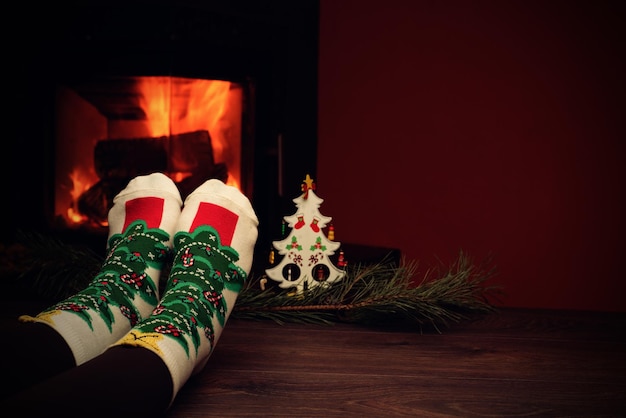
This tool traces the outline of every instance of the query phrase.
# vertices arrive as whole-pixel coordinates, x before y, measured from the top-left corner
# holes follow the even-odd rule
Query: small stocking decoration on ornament
[[[308,174],[302,184],[302,195],[292,200],[298,208],[296,214],[284,217],[284,220],[292,230],[282,240],[273,242],[273,247],[282,258],[278,264],[266,270],[267,277],[279,283],[280,288],[296,288],[299,292],[321,285],[327,285],[343,278],[346,272],[335,266],[330,258],[340,246],[339,242],[334,241],[334,227],[332,228],[333,236],[328,238],[322,230],[333,218],[324,216],[317,210],[324,200],[315,195],[315,184]]]
[[[310,225],[310,226],[313,231],[317,233],[320,231],[319,223],[319,219],[316,218],[315,217]]]
[[[305,224],[304,217],[303,215],[299,214],[297,216],[297,222],[293,227],[296,229],[300,229]]]

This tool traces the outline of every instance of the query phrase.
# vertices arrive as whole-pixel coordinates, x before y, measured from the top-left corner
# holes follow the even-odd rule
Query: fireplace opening
[[[183,198],[209,178],[216,178],[245,192],[245,179],[250,176],[242,175],[242,151],[249,148],[249,140],[241,136],[249,130],[241,127],[252,122],[248,118],[252,112],[243,108],[249,101],[250,88],[242,83],[225,80],[164,76],[105,76],[57,85],[56,93],[55,141],[56,147],[54,207],[54,221],[57,228],[104,229],[107,225],[107,214],[114,198],[133,177],[162,171],[177,184]]]
[[[126,178],[145,171],[164,171],[176,181],[183,196],[199,178],[218,176],[237,185],[251,201],[259,219],[258,251],[264,255],[281,233],[282,217],[290,212],[304,176],[317,177],[317,81],[319,6],[318,0],[220,1],[191,1],[98,0],[86,2],[44,3],[34,15],[29,4],[18,3],[14,26],[30,35],[6,50],[6,102],[10,104],[4,133],[11,143],[2,149],[4,175],[0,179],[5,196],[10,196],[9,213],[0,218],[6,242],[14,242],[22,232],[35,232],[101,251],[105,244],[104,209]],[[228,126],[217,131],[210,126],[181,124],[190,115],[188,98],[199,94],[195,89],[203,83],[228,91],[228,123],[221,112],[203,111],[204,118],[218,118]],[[143,102],[168,104],[160,131],[146,128],[154,112]],[[261,272],[266,266],[266,256],[254,256]],[[157,84],[165,98],[156,100],[157,92],[148,90]],[[222,137],[228,137],[228,146],[221,145]]]

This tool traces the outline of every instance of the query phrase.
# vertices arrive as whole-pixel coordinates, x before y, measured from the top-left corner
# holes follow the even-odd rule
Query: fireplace
[[[23,20],[17,26],[29,32],[28,42],[14,45],[8,52],[9,74],[5,90],[11,104],[5,132],[12,145],[4,147],[3,190],[12,197],[8,215],[1,221],[6,231],[31,230],[50,232],[70,239],[93,240],[101,251],[105,208],[112,195],[128,177],[146,171],[166,171],[180,186],[183,195],[203,178],[217,177],[237,186],[250,198],[260,219],[258,248],[269,248],[280,232],[281,218],[292,210],[292,199],[298,194],[301,181],[308,174],[315,178],[317,143],[317,63],[318,1],[150,1],[124,1],[102,1],[44,5],[37,16],[27,10],[15,14]],[[220,91],[212,99],[220,105],[206,110],[196,106],[197,98],[211,90]],[[184,119],[200,109],[206,113],[203,119],[220,118],[221,128]],[[165,124],[158,128],[150,105],[168,103],[166,112],[160,112]]]

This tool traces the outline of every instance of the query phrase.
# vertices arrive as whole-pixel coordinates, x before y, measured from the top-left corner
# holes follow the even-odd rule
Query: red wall
[[[463,249],[478,262],[491,255],[499,273],[492,283],[502,285],[505,295],[495,304],[510,307],[626,311],[625,236],[625,170],[624,84],[623,11],[601,1],[424,1],[376,0],[346,1],[322,0],[320,10],[318,192],[324,201],[319,211],[333,218],[337,241],[400,248],[407,259],[419,260],[421,275],[439,259],[448,264]]]

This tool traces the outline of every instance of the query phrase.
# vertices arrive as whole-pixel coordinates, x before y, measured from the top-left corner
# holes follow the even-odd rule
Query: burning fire
[[[230,114],[235,114],[239,117],[241,113],[241,95],[232,93],[231,82],[218,80],[190,79],[171,77],[141,77],[137,85],[141,94],[140,101],[141,106],[147,116],[145,127],[151,137],[168,136],[202,130],[210,131],[215,161],[225,161],[229,158],[226,154],[234,142],[233,133],[240,139],[240,127],[237,126],[236,133],[231,130],[237,125],[226,117]],[[227,162],[229,167],[237,165],[236,175],[234,170],[229,170],[228,184],[239,188],[238,161],[231,160]],[[184,173],[170,173],[171,177],[176,181],[182,180]],[[232,112],[232,107],[237,107],[236,112]]]
[[[63,151],[63,160],[71,159],[64,175],[57,170],[57,178],[69,178],[70,183],[64,182],[71,189],[65,201],[57,199],[55,212],[63,217],[70,224],[80,224],[89,220],[77,210],[79,197],[100,180],[92,163],[93,148],[95,143],[101,139],[158,138],[173,138],[177,135],[198,131],[208,131],[215,164],[222,163],[227,167],[228,175],[226,182],[230,185],[240,188],[242,89],[235,83],[219,80],[192,79],[173,77],[139,77],[135,79],[133,95],[138,98],[139,105],[146,117],[141,120],[104,120],[99,132],[92,121],[104,119],[89,105],[76,112],[76,106],[71,110],[66,111],[65,125],[72,125],[63,136],[76,136],[75,132],[83,130],[87,139],[71,138],[70,151]],[[190,174],[182,171],[173,171],[166,173],[176,182],[180,182]],[[81,119],[81,115],[86,116],[84,124],[91,127],[76,129],[76,119]],[[171,167],[185,167],[185,161],[173,161]],[[82,100],[77,97],[63,98],[64,102],[77,102]],[[179,154],[170,154],[171,159],[182,158]],[[81,151],[77,149],[86,147],[88,151]],[[64,186],[57,185],[57,196],[59,188]],[[92,154],[85,157],[85,152]]]
[[[79,224],[85,222],[88,218],[80,213],[75,206],[78,200],[79,196],[89,188],[89,180],[84,179],[82,175],[80,170],[76,169],[70,174],[70,179],[73,185],[70,191],[71,200],[73,204],[68,210],[67,214],[68,218],[71,222]]]

